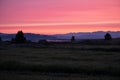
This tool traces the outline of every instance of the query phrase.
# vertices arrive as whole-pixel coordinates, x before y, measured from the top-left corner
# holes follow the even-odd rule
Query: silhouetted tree
[[[14,43],[25,43],[26,42],[26,38],[24,37],[24,33],[22,31],[18,31],[14,40],[13,38],[12,40],[16,42]]]
[[[105,40],[111,40],[112,38],[110,34],[108,33],[106,33],[104,37],[105,37]]]
[[[72,42],[76,41],[75,40],[75,36],[72,36],[71,41]]]

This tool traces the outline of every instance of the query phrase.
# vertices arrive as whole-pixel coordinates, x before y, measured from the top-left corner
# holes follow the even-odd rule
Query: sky
[[[0,0],[0,32],[3,33],[15,33],[19,30],[21,30],[26,33],[31,33],[50,34],[62,34],[72,32],[85,32],[104,31],[120,31],[120,0]]]

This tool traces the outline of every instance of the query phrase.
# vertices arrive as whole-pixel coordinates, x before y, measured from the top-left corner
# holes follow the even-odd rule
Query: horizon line
[[[120,32],[120,31],[109,31],[111,30],[105,31],[93,31],[89,32],[91,31],[81,32],[73,32],[63,33],[53,34],[49,34],[37,33],[28,32],[24,32],[23,30],[19,30],[17,31],[23,31],[23,33],[26,34],[35,34],[48,35],[54,35],[63,34],[76,33],[88,33],[101,32],[107,32],[105,33],[110,32]],[[8,33],[0,32],[0,34],[16,34],[18,32],[14,33]]]
[[[99,25],[112,24],[120,24],[120,21],[102,21],[100,22],[53,22],[55,23],[51,22],[47,23],[48,22],[44,23],[11,23],[7,24],[9,23],[5,24],[0,24],[0,26],[5,26],[3,27],[7,26],[11,27],[9,26],[59,26],[72,25]]]

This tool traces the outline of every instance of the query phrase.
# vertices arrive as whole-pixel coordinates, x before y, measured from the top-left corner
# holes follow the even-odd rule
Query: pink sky
[[[15,33],[19,30],[23,30],[25,32],[37,33],[48,34],[55,34],[71,32],[83,32],[102,31],[120,31],[120,0],[0,0],[0,32],[9,33]]]

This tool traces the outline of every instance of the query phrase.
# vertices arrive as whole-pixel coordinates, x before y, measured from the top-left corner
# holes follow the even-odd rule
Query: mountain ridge
[[[120,31],[97,31],[95,32],[72,32],[64,34],[60,34],[48,35],[42,34],[28,33],[24,33],[26,38],[27,38],[27,40],[35,41],[36,42],[40,40],[46,39],[50,40],[63,39],[71,39],[71,36],[75,36],[76,39],[104,39],[104,35],[107,33],[110,33],[113,39],[114,38],[120,38]],[[1,39],[5,41],[8,40],[9,41],[10,40],[15,37],[15,36],[14,32],[13,34],[1,33],[0,32],[0,36],[3,38]]]

